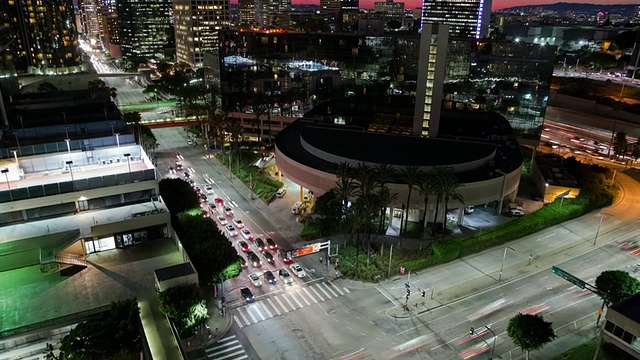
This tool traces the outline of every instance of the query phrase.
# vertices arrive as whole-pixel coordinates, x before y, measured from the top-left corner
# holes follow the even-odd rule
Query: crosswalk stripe
[[[281,315],[281,312],[279,310],[275,305],[269,297],[267,300],[267,301],[271,306],[277,314],[277,315]]]
[[[217,357],[217,356],[210,359],[223,360],[229,358],[231,358],[233,356],[239,355],[244,353],[244,350],[241,350],[234,353],[229,354],[221,357]]]
[[[332,283],[327,283],[330,284],[340,295],[344,295],[344,294],[337,286]]]
[[[347,289],[349,288],[343,287],[343,290],[348,294],[351,292]]]
[[[241,328],[243,327],[243,326],[239,319],[236,315],[233,315],[233,318],[237,325]]]
[[[287,294],[298,304],[300,308],[303,308],[304,306],[296,297],[291,295],[291,293]]]
[[[280,297],[275,296],[274,298],[285,312],[289,312],[288,308],[285,306],[279,298]]]
[[[230,339],[235,339],[236,337],[235,335],[232,335],[225,337],[218,340],[217,343],[221,343],[226,341]]]
[[[338,297],[338,295],[325,283],[321,283],[321,285],[322,285],[330,292],[331,292],[332,295],[334,295],[334,297]]]
[[[287,294],[283,294],[281,295],[290,306],[292,310],[292,311],[297,309],[296,308],[286,295]]]
[[[216,350],[221,347],[220,346],[212,348],[206,349],[205,352],[208,353],[212,353],[212,355],[219,355],[233,350],[242,349],[242,345],[240,344],[230,347],[224,346],[221,346],[225,348],[215,352],[213,351]]]
[[[253,307],[252,306],[252,310],[256,312],[257,314],[263,321],[266,320],[266,319],[259,309],[258,303],[255,303]]]
[[[317,295],[321,302],[325,300],[324,299],[317,290],[313,287],[308,287]]]
[[[302,289],[307,295],[314,303],[318,303],[318,302],[311,294],[306,288],[302,288]]]
[[[273,316],[272,314],[263,302],[259,303],[260,305],[266,313],[268,316],[268,318],[272,318]]]
[[[315,284],[316,287],[325,295],[327,299],[331,299],[331,296],[323,289],[324,288],[319,285],[321,284]]]
[[[247,324],[256,323],[259,321],[257,319],[252,312],[250,308],[247,308],[245,309],[247,313],[251,318],[254,321],[250,323]]]
[[[238,308],[237,310],[238,312],[241,316],[247,325],[250,325],[251,323],[248,319],[247,317],[241,309],[242,308]]]
[[[297,292],[298,297],[304,301],[307,305],[308,306],[312,305],[311,304],[306,298],[307,297],[303,296],[302,291],[303,288],[302,288],[297,291]]]
[[[221,344],[218,342],[215,343],[219,345],[217,346],[211,347],[206,349],[205,351],[208,352],[213,352],[213,351],[218,349],[227,347],[230,345],[234,344],[238,344],[240,343],[236,340],[233,341],[228,343]]]

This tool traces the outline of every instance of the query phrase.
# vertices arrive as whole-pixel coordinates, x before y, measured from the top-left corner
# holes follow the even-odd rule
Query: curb
[[[231,315],[230,317],[229,312],[230,311],[226,311],[225,314],[225,322],[226,320],[225,326],[218,334],[214,336],[206,342],[204,344],[205,346],[208,345],[215,343],[224,336],[228,333],[232,325]]]

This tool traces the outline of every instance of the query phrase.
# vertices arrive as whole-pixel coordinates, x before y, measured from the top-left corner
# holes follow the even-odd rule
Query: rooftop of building
[[[545,180],[546,183],[553,186],[577,188],[578,186],[577,182],[568,170],[567,170],[564,159],[560,159],[553,157],[538,156],[535,160],[537,166]]]
[[[186,262],[155,270],[154,272],[157,279],[160,282],[185,276],[191,275],[196,273],[195,270],[190,262]]]
[[[640,293],[633,295],[618,303],[611,305],[610,309],[614,310],[624,316],[628,318],[637,323],[640,323]]]

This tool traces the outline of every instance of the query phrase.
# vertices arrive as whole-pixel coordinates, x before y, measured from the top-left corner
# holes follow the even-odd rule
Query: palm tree
[[[239,120],[234,118],[227,118],[226,131],[230,133],[230,140],[233,145],[233,149],[236,153],[237,161],[240,162],[240,139],[242,136],[243,128]],[[231,168],[231,163],[230,166]]]
[[[360,162],[362,163],[358,163],[354,170],[355,178],[356,183],[361,196],[370,195],[373,190],[375,183],[375,175],[370,165]]]
[[[391,193],[390,189],[385,185],[377,189],[375,194],[377,198],[380,208],[379,231],[383,231],[386,225],[386,221],[385,210],[397,199],[398,195],[397,193]]]
[[[335,170],[335,175],[339,178],[353,178],[353,169],[349,163],[345,162],[340,162],[337,166]]]
[[[439,208],[440,203],[443,197],[442,185],[443,179],[445,176],[446,169],[441,167],[436,167],[432,173],[433,185],[433,192],[436,196],[436,205],[434,213],[433,221],[432,226],[432,235],[434,238],[437,226],[437,219]]]
[[[440,189],[444,198],[444,204],[443,227],[443,233],[442,237],[444,240],[445,233],[444,228],[446,227],[447,211],[449,200],[455,200],[459,201],[464,205],[464,200],[462,196],[456,190],[463,185],[459,184],[457,178],[453,173],[449,167],[443,175],[443,177],[440,183]]]
[[[435,193],[435,186],[434,177],[432,172],[429,172],[424,174],[424,175],[419,181],[417,185],[417,189],[419,193],[423,196],[424,204],[424,215],[422,220],[424,228],[424,234],[428,233],[427,232],[427,225],[428,207],[428,203],[429,197]]]
[[[133,124],[134,126],[134,136],[135,140],[139,143],[140,142],[141,132],[140,128],[141,114],[138,112],[128,112],[123,114],[123,119],[126,124]]]
[[[339,178],[336,182],[336,187],[331,190],[336,194],[336,198],[340,200],[342,213],[340,222],[343,223],[347,218],[348,205],[349,199],[353,198],[358,194],[357,188],[355,183],[352,179],[348,178]]]
[[[408,166],[402,168],[400,172],[404,180],[407,184],[408,188],[408,192],[406,206],[406,210],[404,222],[404,231],[408,230],[407,229],[408,215],[409,214],[410,202],[413,188],[417,183],[422,176],[423,172],[417,167],[413,166]],[[402,221],[400,231],[402,232]]]

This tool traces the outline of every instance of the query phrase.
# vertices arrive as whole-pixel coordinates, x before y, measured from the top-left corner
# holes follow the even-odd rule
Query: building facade
[[[326,22],[331,23],[335,23],[338,17],[340,10],[340,0],[320,0],[320,15],[322,19]]]
[[[433,23],[449,25],[451,37],[474,38],[478,39],[487,36],[491,10],[491,0],[465,0],[461,1],[451,0],[424,0],[422,11],[422,25],[429,23]]]
[[[77,42],[78,38],[72,0],[53,0],[44,2],[33,0],[0,1],[0,23],[7,25],[13,38],[8,51],[11,53],[12,61],[18,73],[48,74],[65,73],[82,71],[82,62]]]
[[[96,40],[100,39],[102,30],[100,26],[102,10],[102,4],[100,0],[83,0],[79,2],[79,10],[81,17],[81,24],[82,26],[81,31],[87,39],[91,39]]]
[[[173,0],[173,17],[175,32],[176,58],[178,62],[184,62],[193,67],[201,67],[203,63],[204,52],[217,50],[219,43],[219,30],[229,27],[229,0]]]
[[[257,25],[256,22],[255,5],[255,0],[239,0],[238,3],[239,18],[239,22],[240,26],[252,26]]]
[[[291,0],[254,0],[255,16],[255,24],[260,28],[272,29],[273,28],[282,28],[287,29],[290,23],[291,5]]]
[[[388,0],[383,2],[374,2],[374,12],[382,14],[385,22],[393,21],[397,21],[401,23],[404,17],[404,10],[405,4],[401,2],[395,2],[392,0]]]
[[[120,37],[120,43],[123,60],[131,64],[139,59],[158,58],[164,58],[167,52],[172,52],[175,44],[170,12],[172,5],[171,0],[154,0],[150,1],[122,0],[117,3],[118,26]]]

